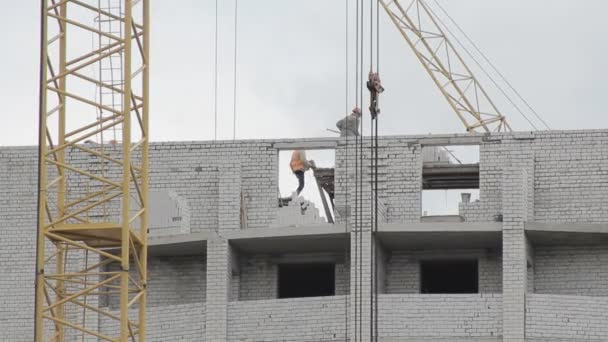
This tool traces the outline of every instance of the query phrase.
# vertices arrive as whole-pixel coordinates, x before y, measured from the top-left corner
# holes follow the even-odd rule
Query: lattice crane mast
[[[454,47],[439,24],[434,12],[423,0],[378,0],[405,40],[464,125],[468,132],[482,131],[489,132],[511,131],[511,127],[486,92],[458,52]]]
[[[149,32],[149,0],[41,0],[41,39],[38,224],[35,315],[35,342],[51,341],[94,340],[116,342],[145,341],[145,323],[147,268],[148,118]],[[91,46],[87,43],[92,36],[98,43]]]

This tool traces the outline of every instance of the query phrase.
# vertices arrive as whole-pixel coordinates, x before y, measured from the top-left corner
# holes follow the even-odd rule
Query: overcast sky
[[[345,0],[286,1],[282,0],[240,0],[238,21],[237,138],[319,137],[332,135],[326,128],[333,128],[346,109],[345,94]],[[608,126],[606,91],[608,44],[608,24],[603,16],[608,12],[608,2],[600,0],[438,0],[454,18],[552,127],[558,129],[603,128]],[[215,0],[152,1],[151,112],[151,136],[154,141],[214,139],[213,74]],[[417,134],[463,132],[463,127],[433,84],[386,15],[381,12],[381,72],[386,91],[383,95],[380,131],[385,134]],[[11,10],[1,13],[0,29],[3,33],[3,52],[0,56],[0,88],[1,106],[0,145],[35,144],[37,137],[39,0],[11,2]],[[233,51],[234,0],[220,0],[218,139],[232,139]],[[529,125],[511,108],[502,108],[516,130],[529,130]],[[349,85],[352,93],[354,72],[351,68]]]

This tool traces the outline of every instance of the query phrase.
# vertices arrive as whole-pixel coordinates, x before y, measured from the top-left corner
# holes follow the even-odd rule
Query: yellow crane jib
[[[479,130],[489,132],[512,131],[505,118],[484,89],[446,35],[433,11],[424,0],[378,0],[393,23],[414,53],[469,133]]]

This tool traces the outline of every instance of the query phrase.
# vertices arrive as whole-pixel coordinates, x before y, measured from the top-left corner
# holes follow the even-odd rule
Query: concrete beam
[[[292,264],[305,263],[328,263],[341,264],[345,262],[344,250],[342,250],[341,253],[328,253],[302,254],[283,254],[275,256],[270,257],[268,260],[273,263],[277,264],[288,263]]]
[[[380,224],[378,228],[379,232],[419,232],[423,233],[434,232],[500,232],[502,229],[502,223],[498,222],[422,222],[418,223],[392,223]]]
[[[303,141],[281,142],[277,142],[272,144],[273,147],[280,150],[287,150],[302,149],[306,150],[325,149],[335,149],[338,145],[338,140],[336,139],[317,141]]]
[[[251,229],[235,232],[226,233],[224,236],[230,243],[234,247],[244,253],[267,253],[272,254],[295,253],[322,252],[343,252],[348,241],[349,235],[342,226],[324,225],[316,227],[300,227],[260,229]]]
[[[545,231],[530,230],[525,232],[533,246],[591,246],[608,245],[608,234],[604,233],[593,233],[571,232]]]
[[[485,134],[472,134],[470,135],[439,137],[419,138],[418,141],[422,146],[436,146],[459,145],[477,145],[481,144],[486,136]]]
[[[587,233],[608,234],[608,224],[599,224],[577,223],[551,223],[529,222],[525,222],[525,230],[528,231],[553,232]]]
[[[501,234],[499,231],[471,232],[436,232],[379,232],[378,237],[383,246],[389,250],[413,250],[436,249],[501,249]]]
[[[250,229],[235,231],[225,232],[221,235],[228,239],[232,240],[256,238],[271,238],[276,237],[299,236],[322,235],[340,234],[347,232],[343,225],[325,224],[317,225],[293,227],[267,228]]]

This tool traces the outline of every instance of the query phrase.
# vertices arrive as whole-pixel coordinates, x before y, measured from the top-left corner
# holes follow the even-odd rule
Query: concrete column
[[[241,193],[241,168],[239,163],[236,163],[229,167],[225,167],[219,168],[219,183],[218,214],[218,221],[219,231],[222,232],[230,230],[239,230],[241,225],[240,216],[241,205],[240,201]]]
[[[371,298],[370,293],[371,265],[371,257],[370,259],[372,235],[370,229],[365,229],[351,232],[351,249],[350,253],[351,259],[349,309],[349,341],[369,341],[370,329],[370,302]]]
[[[227,313],[230,291],[231,263],[231,249],[227,240],[218,236],[214,236],[208,240],[207,247],[207,277],[206,300],[206,328],[205,333],[206,337],[206,341],[216,341],[221,342],[227,340]]]
[[[372,184],[370,164],[370,150],[369,139],[364,141],[362,170],[357,170],[357,166],[360,161],[355,155],[354,139],[348,147],[341,142],[336,152],[335,186],[337,190],[335,201],[338,212],[337,223],[342,224],[347,223],[350,230],[350,285],[348,341],[366,342],[370,340],[370,329],[372,291],[372,281],[374,277],[372,270],[372,246],[373,242],[372,229],[373,216],[372,209]],[[383,252],[381,248],[378,259],[380,292],[384,290],[384,261]],[[381,198],[379,198],[379,222],[386,222],[387,212]],[[399,208],[409,208],[411,203],[399,197]],[[379,153],[381,159],[388,160],[386,154],[386,145]],[[386,175],[382,174],[379,177],[379,182],[387,182]],[[417,216],[417,220],[421,219],[418,206]],[[395,177],[403,177],[403,170]],[[356,180],[363,175],[360,183]],[[419,198],[419,185],[416,193]],[[399,153],[395,152],[394,156],[398,157]]]
[[[527,245],[524,226],[529,214],[528,203],[529,185],[527,171],[521,167],[510,167],[503,169],[502,184],[503,230],[503,342],[523,342],[525,338],[525,297],[527,286]]]
[[[371,230],[366,227],[359,232],[355,231],[351,232],[351,255],[349,313],[349,341],[370,341],[370,328],[374,327],[370,325],[371,311],[375,308],[371,307],[374,294],[372,291],[372,281],[375,281],[375,276],[372,270],[372,244],[378,249],[377,259],[378,275],[378,291],[379,295],[385,292],[386,255],[384,249],[378,241],[374,241]],[[382,309],[379,304],[378,310]],[[358,244],[356,239],[359,239]]]

